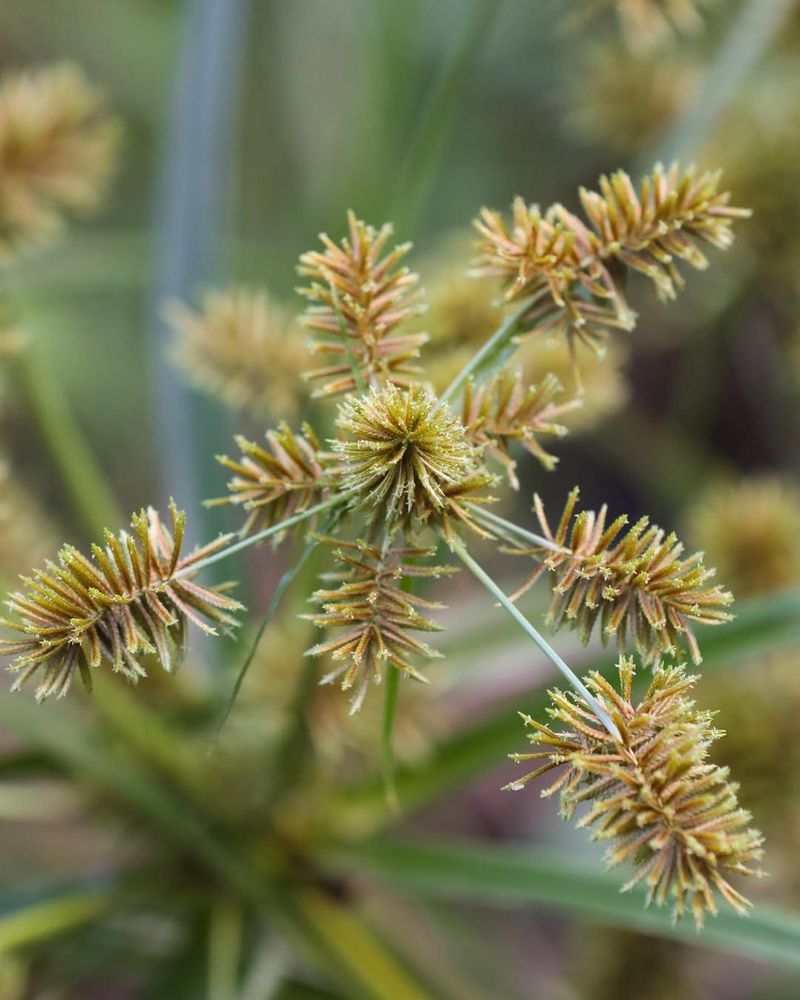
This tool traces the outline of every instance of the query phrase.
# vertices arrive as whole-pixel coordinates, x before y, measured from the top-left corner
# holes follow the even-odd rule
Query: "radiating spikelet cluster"
[[[324,537],[323,542],[333,547],[343,570],[331,576],[336,588],[319,590],[312,597],[324,610],[308,618],[317,626],[327,629],[345,629],[344,633],[314,646],[308,655],[329,655],[339,665],[323,678],[322,684],[340,680],[342,689],[349,690],[355,686],[351,711],[356,712],[363,702],[370,679],[377,683],[381,681],[384,665],[396,668],[416,680],[425,680],[408,660],[413,656],[431,658],[441,655],[409,633],[438,631],[440,627],[420,613],[420,609],[427,610],[441,608],[438,604],[403,590],[402,583],[407,579],[439,577],[454,571],[450,568],[422,564],[412,561],[431,556],[435,550],[417,547],[403,548],[393,546],[388,540],[382,547],[360,542],[346,542]]]
[[[663,655],[675,656],[683,644],[687,645],[695,664],[701,661],[700,649],[691,627],[695,624],[718,625],[733,618],[725,609],[734,601],[731,594],[719,586],[707,586],[715,571],[705,568],[700,552],[683,558],[683,545],[673,533],[667,534],[644,517],[624,532],[628,517],[622,516],[607,525],[607,508],[575,514],[579,493],[577,488],[570,493],[556,530],[552,531],[539,496],[535,495],[535,511],[544,536],[564,551],[526,550],[542,561],[520,592],[548,572],[554,577],[554,597],[547,619],[557,626],[568,625],[576,630],[582,642],[588,642],[596,624],[601,623],[603,640],[615,635],[623,648],[629,634],[644,663],[656,664]]]
[[[164,313],[176,334],[173,352],[174,360],[194,385],[233,408],[243,410],[256,417],[291,419],[301,408],[304,394],[301,376],[308,363],[308,351],[293,324],[286,309],[264,290],[234,289],[212,290],[205,294],[197,311],[180,302],[170,303]]]
[[[297,290],[310,302],[301,322],[317,336],[311,348],[314,353],[333,355],[331,365],[308,372],[309,379],[325,381],[314,395],[325,396],[352,391],[362,385],[408,384],[409,377],[419,372],[414,362],[427,338],[426,333],[399,333],[396,328],[423,308],[418,301],[418,276],[400,263],[410,249],[410,244],[402,244],[386,251],[393,230],[388,224],[376,230],[357,219],[351,211],[348,215],[349,236],[338,245],[323,233],[320,237],[325,249],[301,255],[298,274],[312,283]]]
[[[675,164],[666,171],[659,165],[643,179],[638,192],[624,170],[600,178],[600,192],[581,189],[579,196],[590,226],[557,203],[543,213],[537,205],[527,205],[519,197],[514,203],[510,228],[499,213],[484,209],[475,224],[483,238],[476,275],[501,278],[508,301],[531,295],[535,300],[526,322],[536,336],[559,333],[598,349],[612,328],[632,329],[636,320],[612,271],[612,264],[640,272],[652,281],[660,300],[672,299],[684,281],[674,262],[679,259],[700,270],[709,263],[700,248],[701,242],[725,250],[732,241],[731,221],[749,212],[729,206],[729,193],[718,191],[720,174],[696,174],[692,168],[683,171]]]
[[[699,711],[688,696],[698,678],[686,675],[683,666],[656,669],[647,692],[638,704],[632,702],[633,659],[623,657],[619,663],[619,691],[595,671],[586,682],[616,723],[621,739],[613,739],[578,695],[551,691],[550,726],[523,715],[524,723],[534,730],[530,741],[544,748],[533,753],[513,755],[518,761],[537,760],[543,764],[510,787],[517,788],[540,775],[558,768],[560,774],[542,793],[544,797],[559,793],[563,818],[571,820],[577,808],[588,806],[577,826],[592,829],[594,839],[611,841],[605,859],[610,868],[629,861],[637,865],[637,873],[622,887],[625,891],[642,882],[648,887],[647,903],[662,906],[671,899],[676,920],[690,907],[698,927],[708,912],[717,913],[716,892],[739,913],[745,913],[750,903],[728,880],[731,874],[747,875],[760,874],[753,866],[762,857],[762,836],[748,825],[752,816],[737,804],[737,785],[730,783],[728,770],[708,761],[709,747],[724,734],[712,727],[712,713]]]
[[[515,489],[519,486],[515,471],[516,463],[509,452],[512,442],[518,442],[548,470],[553,470],[559,459],[545,450],[539,438],[545,436],[563,437],[568,429],[559,421],[567,413],[581,406],[578,399],[556,402],[563,390],[557,378],[549,373],[539,384],[525,387],[522,372],[505,368],[486,382],[477,387],[471,379],[465,387],[462,410],[462,422],[471,440],[503,464],[511,484]]]
[[[235,438],[242,455],[241,460],[237,461],[226,456],[217,456],[218,461],[234,474],[228,485],[229,495],[207,502],[211,506],[230,504],[243,507],[248,513],[242,531],[243,536],[255,529],[270,527],[321,502],[332,481],[327,474],[331,466],[331,456],[322,450],[319,442],[310,426],[304,425],[301,434],[295,434],[285,422],[277,428],[266,433],[267,447],[263,447],[242,436]]]
[[[76,671],[87,687],[91,687],[91,670],[106,662],[133,682],[146,674],[142,661],[144,654],[154,654],[164,669],[172,670],[180,663],[185,647],[187,624],[191,621],[207,633],[215,634],[215,624],[229,631],[236,623],[231,614],[242,606],[226,595],[226,585],[206,588],[195,582],[192,566],[223,547],[231,538],[226,535],[184,557],[181,552],[186,516],[170,504],[171,532],[152,508],[131,517],[131,534],[123,530],[118,536],[106,531],[104,546],[92,545],[93,561],[68,544],[60,550],[58,564],[49,561],[26,580],[24,592],[11,594],[7,603],[14,618],[1,623],[20,637],[0,642],[2,654],[16,657],[9,669],[16,674],[15,689],[37,674],[40,678],[36,698],[65,695]]]
[[[113,167],[118,139],[118,126],[103,113],[103,99],[75,66],[63,64],[55,67],[22,73],[7,74],[0,82],[0,258],[45,242],[59,231],[65,214],[86,212],[95,208],[104,196]]]
[[[722,481],[713,484],[699,496],[689,513],[689,531],[695,543],[700,546],[737,594],[752,595],[800,582],[800,486],[780,478],[763,476],[734,482]]]
[[[342,461],[342,488],[353,504],[385,522],[389,528],[428,523],[441,525],[454,518],[473,526],[469,506],[482,500],[478,492],[493,482],[493,478],[480,467],[478,454],[459,420],[421,385],[403,389],[390,385],[382,390],[373,389],[365,395],[348,397],[340,406],[337,425],[344,436],[333,442],[333,449]]]

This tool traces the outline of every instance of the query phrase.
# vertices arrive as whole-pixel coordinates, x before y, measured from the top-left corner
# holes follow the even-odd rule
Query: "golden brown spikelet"
[[[723,481],[711,484],[697,499],[689,513],[689,531],[693,540],[707,555],[737,594],[750,595],[800,583],[800,486],[778,476],[760,476],[735,482]]]
[[[113,168],[118,140],[118,125],[104,114],[102,98],[76,66],[62,64],[50,68],[6,75],[0,83],[0,258],[45,242],[58,232],[66,213],[82,214],[94,209],[104,197]]]
[[[409,633],[417,631],[430,632],[441,630],[434,622],[420,614],[420,610],[438,609],[442,606],[402,590],[402,581],[412,578],[434,578],[453,572],[452,568],[419,564],[411,561],[433,555],[435,550],[416,547],[373,546],[363,542],[344,542],[330,538],[321,538],[324,543],[334,547],[336,557],[343,569],[331,577],[338,587],[316,591],[312,598],[324,607],[322,613],[307,617],[317,626],[328,629],[345,629],[344,634],[316,645],[308,651],[308,655],[330,655],[334,661],[345,661],[322,679],[323,684],[341,679],[342,690],[355,689],[351,711],[356,712],[363,702],[370,679],[380,684],[384,665],[391,666],[420,681],[425,680],[411,664],[409,658],[415,656],[431,658],[441,655]]]
[[[691,627],[695,624],[718,625],[733,618],[725,609],[734,601],[731,594],[718,586],[706,586],[715,571],[704,567],[700,552],[683,558],[683,545],[673,533],[667,534],[644,517],[624,532],[628,517],[622,516],[607,525],[607,508],[575,514],[579,491],[572,489],[555,532],[551,529],[539,495],[535,496],[535,509],[543,535],[564,551],[524,550],[542,561],[516,596],[528,589],[535,581],[548,572],[554,576],[554,596],[547,619],[556,626],[567,625],[576,630],[582,642],[587,644],[598,621],[604,641],[614,635],[623,649],[629,634],[644,663],[656,665],[663,655],[675,656],[684,643],[697,663],[701,661],[700,649]]]
[[[507,300],[532,296],[532,307],[524,322],[536,336],[562,334],[572,343],[581,342],[598,350],[612,328],[631,330],[636,323],[611,265],[638,271],[653,281],[659,299],[672,299],[684,282],[674,262],[678,259],[700,270],[709,263],[699,247],[702,242],[725,250],[732,242],[731,220],[749,215],[747,210],[729,207],[729,193],[718,191],[720,173],[696,174],[693,168],[681,171],[675,163],[666,172],[659,163],[637,190],[624,170],[600,178],[600,192],[581,189],[580,198],[591,227],[557,203],[545,212],[516,198],[510,228],[499,213],[485,209],[475,224],[482,238],[476,275],[501,278]]]
[[[330,455],[322,451],[320,444],[309,425],[304,423],[301,434],[295,434],[285,422],[277,428],[266,433],[266,449],[242,436],[236,436],[236,442],[242,454],[241,460],[237,461],[226,456],[217,456],[217,461],[235,474],[228,484],[229,495],[206,502],[210,506],[230,504],[243,507],[248,513],[242,532],[244,536],[256,528],[268,528],[321,502],[332,483],[333,461]]]
[[[552,706],[547,712],[560,730],[523,715],[524,722],[534,730],[529,739],[544,749],[512,756],[518,761],[537,760],[543,765],[508,787],[517,789],[534,778],[555,769],[561,773],[542,795],[560,794],[562,816],[569,821],[580,806],[589,806],[576,825],[593,829],[593,839],[611,841],[605,860],[610,868],[631,860],[638,872],[623,887],[624,891],[644,881],[648,888],[647,904],[663,905],[672,899],[674,918],[681,918],[688,904],[699,927],[707,913],[717,913],[716,892],[739,913],[745,913],[750,903],[728,880],[730,874],[750,875],[761,874],[752,866],[762,857],[762,836],[748,825],[752,816],[737,804],[737,785],[730,783],[728,770],[708,761],[709,747],[724,734],[712,727],[712,713],[698,711],[688,696],[698,678],[686,675],[683,665],[657,669],[645,695],[637,705],[632,702],[633,659],[622,657],[619,662],[619,691],[595,671],[585,681],[617,726],[621,737],[614,740],[578,694],[550,691]]]
[[[312,352],[334,355],[331,365],[308,372],[307,378],[327,380],[313,395],[325,396],[352,391],[362,385],[407,384],[418,369],[413,363],[428,338],[424,333],[401,333],[396,330],[402,323],[422,310],[417,289],[418,276],[400,263],[410,248],[410,244],[402,244],[386,251],[393,229],[387,224],[376,230],[357,219],[352,210],[348,215],[348,236],[338,245],[325,234],[320,235],[325,250],[303,253],[298,268],[298,274],[312,283],[297,290],[310,302],[301,322],[317,336],[311,347]]]
[[[266,291],[243,288],[210,290],[203,298],[197,311],[180,302],[169,303],[164,314],[176,333],[173,352],[174,360],[193,384],[233,408],[244,410],[255,417],[292,419],[298,412],[306,393],[301,377],[308,363],[309,354],[302,335],[285,308]]]
[[[516,490],[519,486],[515,471],[516,464],[509,452],[512,442],[517,441],[548,470],[553,470],[559,459],[546,451],[539,440],[541,436],[563,437],[568,429],[559,422],[563,416],[581,405],[577,399],[556,402],[556,398],[562,393],[562,387],[555,375],[547,375],[538,385],[524,386],[522,372],[504,368],[487,382],[477,386],[470,380],[465,387],[462,409],[462,422],[471,440],[504,465],[510,483]]]
[[[632,50],[644,54],[651,54],[655,49],[674,38],[676,34],[689,35],[697,33],[703,27],[702,8],[710,5],[711,0],[585,0],[571,11],[566,25],[579,26],[586,19],[605,11],[614,11],[626,43]]]
[[[355,507],[370,511],[385,524],[388,530],[429,523],[441,525],[454,518],[476,528],[469,515],[468,504],[481,502],[478,492],[494,481],[480,466],[478,453],[458,419],[424,387],[416,385],[403,389],[390,385],[381,390],[374,389],[362,397],[348,397],[340,406],[337,425],[345,436],[333,442],[333,449],[342,461],[342,488]]]
[[[230,612],[240,609],[242,605],[225,595],[227,585],[205,588],[194,582],[193,565],[222,548],[231,538],[226,535],[184,557],[181,552],[186,516],[170,504],[171,532],[152,508],[133,515],[131,522],[132,533],[105,534],[105,546],[92,545],[93,561],[68,544],[61,549],[58,563],[48,562],[25,581],[25,592],[11,594],[7,604],[14,618],[1,624],[21,634],[20,638],[0,641],[0,654],[17,657],[8,669],[17,675],[13,690],[37,673],[40,677],[36,699],[66,694],[76,670],[87,687],[91,687],[91,670],[106,662],[133,682],[146,675],[142,656],[153,653],[166,671],[176,668],[184,654],[187,625],[190,621],[211,635],[216,624],[229,631],[236,623]]]

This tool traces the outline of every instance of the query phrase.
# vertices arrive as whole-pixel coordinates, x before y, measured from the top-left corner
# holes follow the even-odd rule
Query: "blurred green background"
[[[257,436],[264,425],[192,389],[168,359],[172,334],[160,316],[164,301],[232,282],[266,288],[294,308],[295,260],[324,231],[339,239],[348,207],[372,224],[390,220],[432,295],[431,320],[467,324],[478,306],[447,268],[468,263],[469,223],[483,205],[504,209],[514,196],[576,208],[578,187],[619,166],[636,176],[673,157],[722,170],[734,204],[753,208],[728,255],[717,254],[668,308],[634,284],[629,295],[641,318],[634,335],[618,334],[606,366],[586,388],[607,401],[558,446],[558,471],[522,464],[518,512],[526,518],[534,488],[555,508],[578,482],[586,504],[651,516],[720,566],[720,580],[744,598],[738,623],[710,637],[702,695],[730,736],[720,747],[768,839],[765,880],[753,897],[797,912],[800,794],[797,590],[800,583],[800,10],[788,0],[706,3],[697,31],[666,30],[641,38],[613,4],[524,0],[292,0],[114,0],[3,0],[0,10],[0,66],[8,71],[68,60],[81,65],[125,127],[118,174],[104,210],[43,253],[5,266],[3,279],[28,358],[2,361],[2,433],[8,464],[2,510],[22,510],[30,523],[3,513],[0,552],[5,583],[66,541],[84,545],[109,518],[121,527],[129,511],[173,496],[189,513],[196,539],[239,525],[200,502],[223,491],[225,476],[212,460],[236,430]],[[375,859],[394,875],[360,884],[358,843],[388,823],[403,836],[558,846],[598,872],[596,853],[536,797],[499,794],[510,773],[503,756],[523,743],[514,713],[548,673],[521,643],[463,579],[448,591],[448,659],[419,705],[411,694],[399,725],[402,817],[388,817],[379,786],[379,716],[353,722],[329,703],[310,708],[303,646],[291,612],[304,610],[302,586],[258,655],[228,730],[209,756],[209,736],[247,645],[198,641],[177,686],[155,677],[135,692],[103,686],[95,704],[73,691],[66,704],[35,709],[23,695],[2,698],[0,879],[8,921],[30,900],[73,900],[63,927],[35,908],[29,931],[0,932],[1,997],[59,998],[335,996],[410,996],[391,970],[418,975],[423,995],[453,997],[789,998],[800,986],[798,927],[721,932],[683,944],[646,934],[669,929],[591,902],[592,890],[540,889],[506,909],[494,883],[461,906],[427,888],[425,871],[409,875],[399,854]],[[252,898],[253,875],[236,867],[264,842],[266,859],[285,849],[295,867],[279,901]],[[261,551],[244,559],[242,593],[254,611],[266,607],[279,573],[297,554]],[[74,433],[103,486],[82,504],[53,452]],[[560,647],[577,669],[611,654],[577,648],[569,637]],[[284,732],[297,716],[290,737],[313,748],[303,768],[280,769],[301,753]],[[672,4],[644,0],[627,6],[652,19]],[[390,957],[387,969],[373,939],[349,923],[354,909]],[[78,892],[100,893],[102,915],[81,908]],[[373,963],[367,989],[357,972]]]

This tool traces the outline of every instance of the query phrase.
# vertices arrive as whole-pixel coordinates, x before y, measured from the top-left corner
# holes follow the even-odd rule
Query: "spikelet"
[[[463,398],[462,421],[471,440],[503,464],[512,487],[518,490],[519,484],[515,472],[516,463],[509,454],[510,443],[517,441],[550,472],[559,459],[545,450],[539,440],[540,435],[563,437],[568,429],[558,422],[562,416],[581,405],[580,399],[556,404],[555,399],[562,391],[562,387],[555,375],[547,375],[539,384],[524,388],[522,372],[504,368],[487,382],[476,387],[471,379],[466,385]]]
[[[402,581],[411,578],[435,578],[454,572],[452,568],[419,564],[409,561],[431,556],[436,549],[394,547],[388,544],[380,547],[361,542],[345,542],[330,538],[320,538],[324,543],[333,547],[343,569],[331,578],[339,584],[336,588],[317,591],[312,598],[323,607],[322,613],[306,617],[319,627],[330,629],[345,629],[344,634],[314,646],[307,653],[314,656],[330,655],[334,661],[345,661],[321,679],[326,684],[341,679],[342,691],[356,687],[350,711],[356,712],[363,702],[370,679],[380,684],[384,663],[419,681],[426,680],[409,662],[409,657],[418,656],[433,658],[442,655],[409,633],[439,631],[440,627],[418,611],[443,607],[416,595],[403,592]]]
[[[523,714],[524,723],[535,731],[529,738],[544,749],[528,754],[511,755],[518,761],[543,760],[542,766],[507,787],[518,788],[541,774],[560,768],[557,779],[541,793],[546,797],[559,791],[562,817],[569,820],[582,804],[590,806],[576,825],[593,829],[593,839],[612,841],[605,857],[609,868],[633,860],[638,873],[623,886],[623,892],[642,882],[648,886],[647,904],[662,906],[672,898],[674,919],[682,917],[688,903],[699,928],[708,912],[716,914],[715,891],[742,915],[750,902],[728,882],[729,874],[760,875],[752,864],[762,857],[762,836],[748,825],[752,816],[737,804],[738,786],[729,782],[729,771],[708,761],[708,748],[724,734],[711,727],[713,713],[699,711],[687,696],[698,678],[686,675],[683,665],[657,669],[642,701],[635,706],[631,699],[634,660],[624,657],[619,660],[620,692],[595,671],[585,681],[617,725],[622,739],[613,739],[578,694],[550,691],[552,707],[547,711],[553,721],[567,727],[558,731]]]
[[[734,617],[723,609],[733,602],[732,594],[718,586],[705,586],[715,571],[704,567],[700,552],[683,559],[683,543],[643,518],[623,533],[628,518],[621,516],[607,526],[607,509],[604,505],[599,512],[583,511],[573,518],[580,491],[576,488],[571,491],[555,533],[551,529],[538,494],[534,499],[538,519],[544,536],[563,548],[563,552],[530,549],[525,551],[543,560],[515,597],[526,591],[540,577],[549,571],[554,577],[554,598],[548,613],[548,621],[558,627],[566,624],[576,630],[582,642],[588,643],[596,623],[601,623],[603,641],[614,634],[623,649],[629,632],[635,647],[646,664],[656,664],[663,655],[675,656],[682,644],[687,645],[695,664],[703,659],[691,624],[718,625]]]
[[[118,536],[106,531],[104,547],[93,545],[94,562],[69,545],[61,548],[58,564],[48,562],[25,581],[26,592],[11,594],[7,603],[15,619],[1,623],[21,634],[21,638],[0,641],[0,654],[17,657],[8,669],[18,675],[12,689],[17,689],[36,673],[41,677],[36,693],[37,699],[65,695],[77,670],[87,687],[91,686],[90,670],[106,662],[133,682],[146,675],[141,657],[152,652],[168,672],[178,666],[184,653],[187,625],[191,621],[208,634],[216,634],[215,624],[228,631],[237,623],[230,613],[242,606],[224,594],[229,585],[206,588],[194,583],[192,566],[223,547],[231,538],[226,535],[184,557],[180,556],[186,516],[170,504],[171,533],[152,508],[133,515],[131,521],[132,535],[123,530]]]
[[[737,594],[750,595],[776,589],[800,582],[800,486],[776,476],[746,478],[738,482],[721,481],[711,484],[697,499],[689,513],[689,530],[694,542],[702,548]]]
[[[247,536],[255,527],[268,528],[321,502],[330,483],[327,473],[331,468],[331,456],[321,450],[320,444],[310,426],[304,423],[301,435],[295,434],[286,423],[281,423],[277,429],[266,432],[267,449],[240,435],[235,440],[242,454],[240,462],[223,455],[216,459],[235,474],[228,484],[229,495],[206,502],[209,507],[229,504],[241,506],[249,513],[240,533]]]
[[[382,385],[388,382],[404,386],[418,370],[413,363],[428,338],[424,333],[398,333],[397,329],[403,321],[419,313],[423,308],[418,302],[418,276],[400,263],[411,247],[403,243],[385,253],[393,229],[387,224],[376,230],[360,221],[351,210],[348,214],[349,236],[338,245],[325,234],[320,235],[325,251],[309,251],[300,257],[298,274],[312,282],[297,291],[310,302],[301,322],[318,336],[311,346],[312,352],[334,355],[333,364],[306,373],[308,378],[327,380],[314,396],[325,396],[353,391],[361,381],[365,385]],[[358,378],[353,373],[353,366],[358,370]]]
[[[118,126],[103,114],[103,100],[77,67],[63,64],[53,67],[24,73],[8,74],[0,83],[0,258],[45,242],[58,233],[66,213],[85,213],[95,208],[104,196],[113,167],[118,139]]]
[[[710,4],[712,0],[584,0],[583,4],[578,4],[576,9],[571,10],[566,22],[568,27],[579,27],[589,18],[605,10],[614,10],[625,42],[635,52],[652,55],[653,51],[674,38],[676,34],[690,35],[698,33],[703,25],[701,8]]]
[[[469,504],[487,501],[476,494],[494,481],[480,466],[477,452],[457,418],[422,386],[416,385],[403,389],[390,385],[381,390],[374,389],[362,397],[349,397],[340,405],[337,425],[347,436],[332,442],[333,451],[342,459],[342,488],[355,507],[370,511],[386,525],[387,530],[429,523],[444,526],[454,517],[479,531],[469,515]]]
[[[194,385],[232,408],[246,411],[254,417],[290,419],[298,413],[305,394],[301,376],[308,363],[308,350],[284,307],[265,291],[240,288],[213,290],[204,295],[198,311],[178,302],[168,303],[164,315],[177,334],[172,351],[175,362]]]
[[[600,193],[581,189],[581,201],[592,228],[557,203],[542,214],[538,206],[527,206],[520,198],[514,201],[512,227],[508,229],[499,213],[484,209],[475,224],[483,239],[479,245],[480,256],[475,275],[501,277],[508,301],[529,295],[535,299],[525,324],[535,335],[564,334],[571,343],[578,341],[600,350],[611,328],[632,329],[636,321],[612,272],[612,265],[639,271],[652,280],[660,300],[672,298],[684,282],[674,263],[677,258],[700,270],[709,263],[698,245],[703,242],[725,250],[732,241],[731,221],[750,212],[728,206],[729,192],[718,192],[719,173],[696,175],[693,168],[683,171],[675,164],[666,172],[659,164],[642,182],[638,193],[624,170],[600,178]]]

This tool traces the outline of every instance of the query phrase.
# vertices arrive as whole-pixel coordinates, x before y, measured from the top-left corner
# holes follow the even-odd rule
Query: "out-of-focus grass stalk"
[[[208,947],[208,1000],[236,1000],[238,993],[237,987],[243,940],[244,924],[242,908],[237,902],[228,897],[223,897],[214,906],[210,915]]]
[[[412,232],[430,194],[449,132],[462,106],[459,97],[470,78],[481,50],[489,35],[492,23],[503,6],[497,0],[473,0],[470,9],[464,13],[460,21],[461,31],[431,88],[399,173],[393,210],[390,216],[404,232]]]
[[[200,469],[211,465],[208,457],[214,450],[213,413],[218,426],[219,414],[205,400],[191,394],[176,371],[165,360],[165,345],[169,332],[159,313],[166,299],[192,297],[215,273],[225,206],[235,102],[242,49],[241,40],[247,20],[248,0],[230,0],[225,4],[210,0],[192,0],[187,9],[183,44],[166,131],[158,216],[155,293],[152,305],[151,367],[164,488],[184,508],[196,510],[203,495],[211,495],[213,488],[206,489]],[[199,517],[193,529],[204,537],[210,533]]]
[[[427,996],[407,974],[404,968],[383,947],[356,915],[330,897],[316,890],[302,890],[296,894],[296,905],[301,917],[318,937],[323,947],[330,949],[336,960],[342,963],[348,976],[360,985],[364,995],[380,1000],[426,1000]]]
[[[117,502],[93,451],[88,444],[62,391],[61,387],[40,348],[31,343],[17,361],[20,380],[30,412],[36,424],[42,440],[61,477],[73,508],[87,532],[94,537],[105,527],[113,528],[123,521]]]
[[[5,952],[37,942],[94,920],[109,907],[111,899],[110,890],[99,888],[95,890],[82,889],[74,892],[61,892],[49,898],[38,897],[35,901],[9,910],[0,916],[0,956]]]
[[[743,5],[721,45],[704,82],[693,103],[656,150],[637,164],[636,175],[643,175],[650,169],[653,159],[666,161],[690,158],[698,154],[716,124],[739,93],[744,80],[770,46],[796,7],[796,0],[747,0]]]

